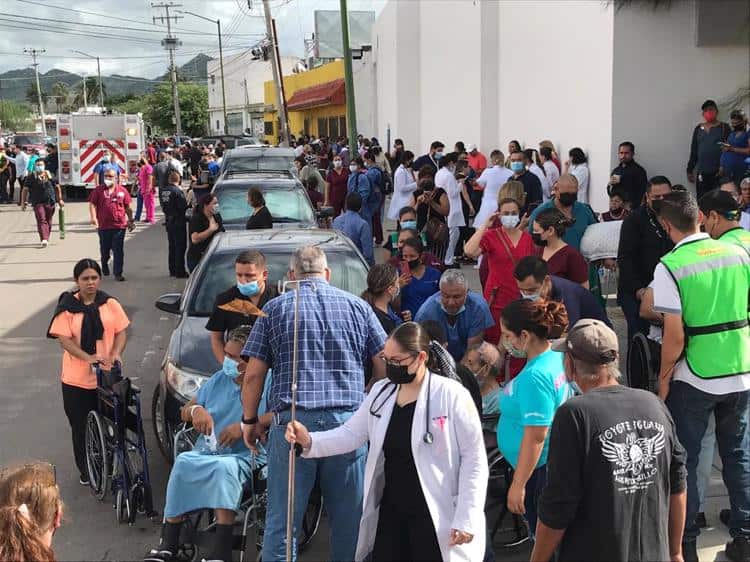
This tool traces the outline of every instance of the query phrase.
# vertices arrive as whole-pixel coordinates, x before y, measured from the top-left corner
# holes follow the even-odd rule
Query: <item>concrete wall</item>
[[[597,210],[606,210],[608,202],[605,188],[610,171],[612,94],[612,5],[584,0],[524,2],[508,0],[499,3],[499,32],[500,42],[497,72],[500,77],[498,134],[495,140],[503,151],[507,151],[508,140],[518,139],[524,147],[538,148],[539,141],[549,139],[554,143],[563,162],[571,148],[579,146],[588,154],[590,170],[589,203]],[[484,146],[485,151],[495,147]]]
[[[355,95],[356,119],[356,131],[369,138],[376,135],[376,124],[377,106],[375,102],[376,82],[376,68],[372,51],[364,51],[362,59],[352,61],[353,80]],[[386,141],[378,137],[381,142]]]
[[[664,174],[676,183],[687,184],[686,167],[693,127],[702,119],[700,106],[708,98],[720,103],[750,84],[750,50],[747,45],[740,47],[697,47],[695,38],[696,26],[696,7],[694,1],[673,2],[670,11],[655,11],[641,8],[621,9],[614,16],[614,86],[612,143],[614,147],[623,140],[631,140],[636,146],[636,157],[650,175]],[[719,117],[727,121],[729,107]],[[745,13],[736,16],[745,19],[748,15],[746,6]],[[613,151],[610,164],[614,164],[615,156]]]

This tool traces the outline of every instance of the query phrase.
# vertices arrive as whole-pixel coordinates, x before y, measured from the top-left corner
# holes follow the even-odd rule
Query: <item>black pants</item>
[[[696,189],[697,197],[699,200],[701,196],[718,187],[718,170],[713,172],[700,172],[697,178]]]
[[[96,389],[86,389],[62,383],[62,391],[64,410],[71,428],[73,448],[76,465],[81,476],[88,480],[88,472],[86,459],[85,444],[86,422],[89,411],[97,409],[97,396]]]
[[[168,260],[169,272],[171,276],[180,276],[186,274],[185,265],[185,255],[187,247],[187,243],[186,222],[179,220],[167,219],[166,227],[168,239]]]
[[[10,201],[8,190],[8,184],[11,177],[10,171],[6,170],[0,174],[0,202]]]
[[[433,522],[426,506],[424,512],[418,515],[406,514],[386,504],[381,504],[373,553],[372,562],[410,561],[417,562],[440,562],[442,558]]]

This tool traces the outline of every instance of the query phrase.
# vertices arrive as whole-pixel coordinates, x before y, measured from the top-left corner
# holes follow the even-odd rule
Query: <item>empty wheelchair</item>
[[[626,366],[626,371],[627,383],[631,388],[635,388],[657,392],[658,388],[658,376],[660,365],[661,345],[639,332],[634,335],[628,347]]]
[[[247,558],[260,560],[265,526],[265,517],[267,506],[267,466],[256,464],[253,456],[252,463],[252,477],[245,483],[239,508],[237,513],[233,535],[233,551],[238,553],[238,560],[242,562]],[[185,560],[200,561],[212,544],[216,528],[214,512],[211,508],[190,513],[184,520],[180,537],[180,550],[178,557]],[[298,550],[302,551],[307,547],[318,530],[323,510],[322,496],[317,485],[311,493],[298,538]],[[181,453],[192,450],[198,438],[197,431],[184,423],[175,434],[174,445],[175,458]],[[249,557],[251,544],[255,555]]]
[[[154,515],[145,438],[141,413],[140,390],[127,378],[123,378],[120,364],[116,362],[111,371],[103,371],[100,366],[96,366],[98,408],[88,413],[85,440],[87,465],[90,487],[99,500],[104,500],[109,490],[113,495],[117,521],[132,525],[138,511],[150,517]]]

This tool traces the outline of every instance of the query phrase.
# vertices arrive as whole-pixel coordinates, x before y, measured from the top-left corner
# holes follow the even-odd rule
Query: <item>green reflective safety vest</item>
[[[748,321],[750,290],[750,258],[746,252],[734,245],[706,238],[682,244],[663,257],[661,261],[673,278],[679,290],[685,334],[685,359],[692,373],[701,378],[708,379],[740,375],[750,373],[750,328]]]
[[[720,241],[736,245],[742,247],[750,256],[750,232],[739,226],[727,231],[722,236],[718,237]]]

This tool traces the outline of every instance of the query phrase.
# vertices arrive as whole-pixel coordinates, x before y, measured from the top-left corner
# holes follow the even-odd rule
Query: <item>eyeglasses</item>
[[[399,359],[391,359],[387,358],[381,353],[378,357],[386,366],[390,366],[395,367],[404,366],[403,362],[413,358],[417,357],[417,354],[411,354],[406,357]]]

